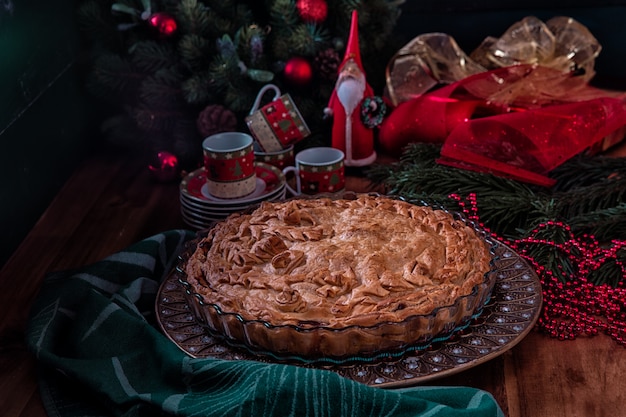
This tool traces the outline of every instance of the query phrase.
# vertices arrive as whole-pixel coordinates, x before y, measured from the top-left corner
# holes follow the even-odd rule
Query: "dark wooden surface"
[[[30,306],[46,273],[80,266],[97,261],[139,240],[165,230],[177,228],[189,228],[181,221],[177,183],[161,183],[153,181],[144,161],[134,157],[105,152],[95,155],[84,162],[66,184],[41,218],[0,272],[0,415],[7,417],[37,417],[46,415],[37,389],[36,363],[24,344],[24,330]],[[484,389],[494,395],[508,417],[602,417],[626,415],[626,349],[619,346],[607,337],[581,338],[574,341],[559,341],[532,331],[523,341],[497,358],[456,375],[431,381],[429,385],[464,385]],[[351,176],[346,187],[356,191],[369,190],[367,180]]]

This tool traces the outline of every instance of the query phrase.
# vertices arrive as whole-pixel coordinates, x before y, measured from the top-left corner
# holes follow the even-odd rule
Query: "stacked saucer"
[[[181,182],[180,189],[181,214],[184,222],[195,229],[204,229],[214,222],[222,220],[232,213],[243,211],[264,201],[284,200],[286,192],[286,182],[285,177],[279,169],[271,165],[260,162],[255,162],[256,180],[256,189],[250,194],[242,198],[230,199],[219,198],[209,194],[204,167],[198,169],[186,175]]]

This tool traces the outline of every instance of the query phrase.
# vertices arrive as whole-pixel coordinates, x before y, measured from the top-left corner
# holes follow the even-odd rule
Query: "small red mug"
[[[204,164],[206,172],[208,191],[211,195],[220,198],[234,199],[244,197],[256,190],[256,178],[254,160],[253,138],[248,134],[241,132],[222,132],[205,138],[202,144],[203,148]]]
[[[345,169],[344,165],[345,155],[341,150],[330,147],[313,147],[304,150],[298,153],[295,158],[295,166],[286,167],[283,171],[286,177],[290,172],[295,172],[296,188],[292,188],[289,184],[286,185],[291,194],[295,196],[303,194],[313,195],[323,193],[340,194],[344,191],[345,185]]]

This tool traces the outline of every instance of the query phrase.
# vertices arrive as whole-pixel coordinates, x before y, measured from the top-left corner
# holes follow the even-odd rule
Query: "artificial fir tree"
[[[327,144],[329,124],[323,117],[323,110],[334,87],[337,66],[344,51],[349,29],[352,9],[358,11],[363,61],[376,92],[382,92],[385,65],[397,48],[392,37],[393,29],[400,12],[398,1],[376,0],[269,0],[265,1],[205,0],[84,0],[79,4],[78,19],[84,32],[89,35],[91,56],[88,86],[91,91],[122,111],[105,124],[109,137],[154,152],[164,150],[178,155],[184,163],[197,161],[201,151],[201,141],[207,134],[236,129],[246,131],[244,118],[250,110],[259,90],[268,83],[276,84],[283,93],[290,94],[312,131],[308,144]]]

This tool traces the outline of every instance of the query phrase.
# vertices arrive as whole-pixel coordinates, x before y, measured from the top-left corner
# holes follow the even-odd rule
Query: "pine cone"
[[[314,65],[317,73],[322,79],[333,82],[336,80],[338,73],[338,69],[340,62],[340,58],[338,52],[331,48],[327,49],[319,52],[314,61]]]
[[[196,122],[198,131],[204,138],[217,133],[231,131],[235,131],[237,127],[237,120],[235,114],[230,110],[219,104],[214,104],[212,105],[208,105],[199,115]]]

